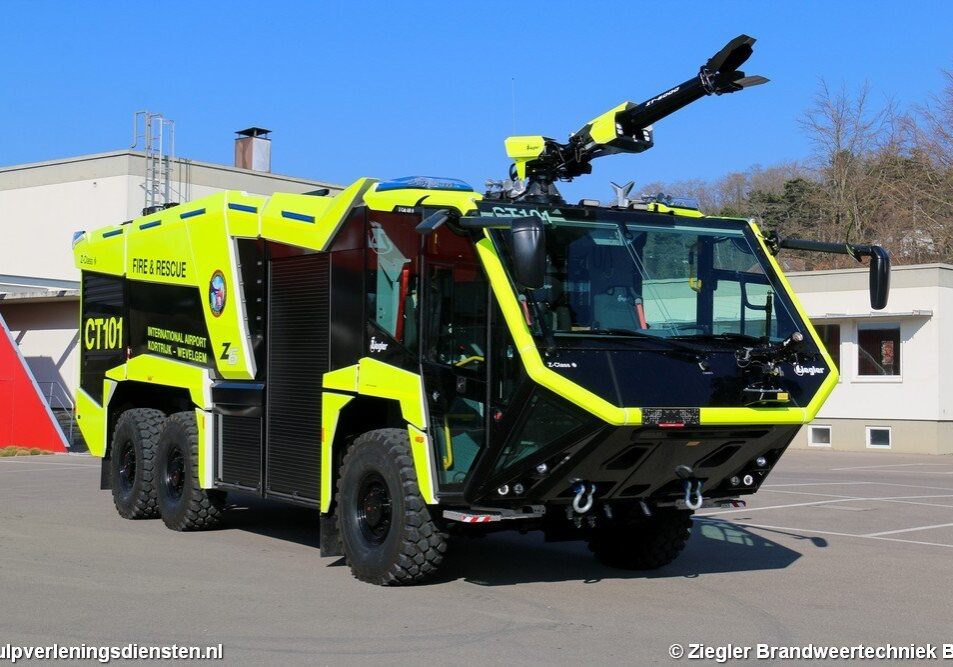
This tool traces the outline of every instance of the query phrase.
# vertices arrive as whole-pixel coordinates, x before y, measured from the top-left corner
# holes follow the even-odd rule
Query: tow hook
[[[595,484],[579,480],[571,487],[575,495],[572,501],[572,507],[575,512],[580,515],[585,514],[593,507],[596,488]]]
[[[675,468],[676,475],[684,481],[684,487],[685,491],[684,502],[687,508],[694,511],[699,509],[703,506],[704,502],[702,494],[702,481],[694,478],[694,473],[691,467],[684,465],[680,465]]]
[[[692,480],[684,480],[685,494],[684,501],[687,508],[694,511],[699,509],[703,506],[704,500],[702,494],[702,481],[696,479],[694,493],[692,490]],[[693,502],[692,498],[693,494],[695,498]]]

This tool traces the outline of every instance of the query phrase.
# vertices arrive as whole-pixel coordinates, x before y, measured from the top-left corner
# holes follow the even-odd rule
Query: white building
[[[870,311],[868,291],[868,272],[866,268],[795,273],[788,276],[816,328],[825,340],[840,371],[839,383],[813,423],[802,430],[792,446],[846,450],[888,450],[911,453],[953,454],[953,350],[944,345],[953,339],[953,266],[945,264],[893,266],[889,304],[883,311]]]
[[[73,231],[89,230],[141,216],[145,201],[146,157],[143,153],[127,150],[0,168],[0,224],[3,230],[0,245],[0,314],[4,318],[53,410],[70,408],[77,370],[79,272],[74,268],[71,242]],[[238,139],[236,163],[257,167],[264,171],[178,159],[173,162],[171,189],[175,201],[183,202],[225,190],[239,190],[262,195],[283,192],[302,193],[327,188],[332,192],[340,191],[340,186],[270,173],[270,161],[248,151],[250,142]],[[266,139],[256,138],[259,146],[269,147]]]

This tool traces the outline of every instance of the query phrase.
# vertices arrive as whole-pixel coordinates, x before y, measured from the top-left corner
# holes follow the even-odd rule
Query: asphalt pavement
[[[234,496],[223,526],[211,532],[182,534],[167,530],[160,521],[125,521],[115,513],[109,492],[99,490],[99,460],[80,455],[0,458],[0,645],[223,645],[226,664],[601,664],[671,664],[671,645],[744,646],[953,644],[950,601],[953,583],[953,457],[906,456],[888,452],[789,451],[747,509],[703,511],[696,516],[692,539],[682,556],[669,567],[647,574],[615,570],[596,563],[582,543],[545,544],[539,534],[504,534],[453,542],[439,580],[424,586],[385,589],[356,581],[341,560],[319,557],[316,512]]]

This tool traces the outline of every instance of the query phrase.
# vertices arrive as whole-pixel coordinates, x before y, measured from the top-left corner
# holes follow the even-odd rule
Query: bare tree
[[[695,180],[647,184],[641,191],[694,197],[706,213],[760,218],[763,225],[787,235],[801,235],[830,241],[861,240],[885,244],[897,263],[953,261],[953,72],[947,70],[945,90],[925,103],[901,114],[893,103],[873,104],[867,84],[852,93],[844,87],[835,90],[821,79],[816,96],[798,121],[813,145],[810,160],[763,167],[755,165],[742,172],[732,172],[712,181]],[[791,259],[801,268],[826,268],[855,265],[848,257],[805,256]]]
[[[830,239],[843,238],[849,230],[858,235],[866,234],[871,212],[877,207],[882,196],[881,174],[868,169],[868,157],[877,152],[881,140],[892,116],[891,107],[873,109],[870,100],[869,87],[866,83],[853,95],[844,87],[833,91],[822,78],[812,105],[801,117],[800,124],[814,146],[814,160],[825,187],[820,191],[826,195],[826,201],[821,201],[818,215],[829,220],[830,227],[819,231]]]

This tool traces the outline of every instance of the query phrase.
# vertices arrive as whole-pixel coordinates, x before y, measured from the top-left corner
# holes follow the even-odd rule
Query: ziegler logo
[[[370,341],[369,348],[370,352],[381,352],[386,351],[388,347],[388,343],[382,341],[378,341],[373,335]]]
[[[575,362],[547,362],[546,365],[550,368],[577,368],[578,364]]]
[[[794,364],[794,370],[797,376],[811,375],[810,376],[825,374],[826,369],[824,367],[810,366],[802,366],[799,364]]]

